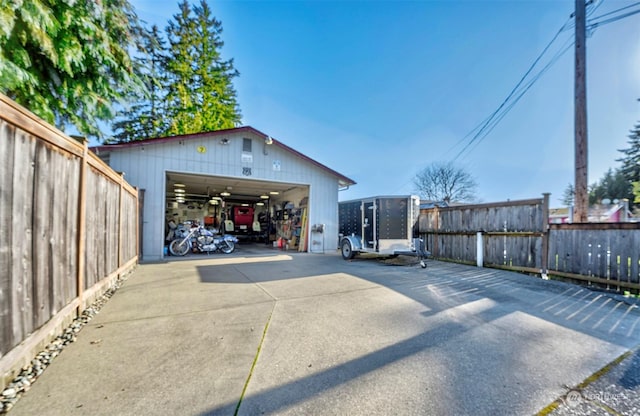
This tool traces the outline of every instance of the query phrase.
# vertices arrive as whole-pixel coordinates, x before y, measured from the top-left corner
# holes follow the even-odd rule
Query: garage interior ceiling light
[[[225,191],[224,191],[219,194],[222,196],[227,197],[231,195],[229,192]]]
[[[272,195],[279,195],[279,192],[277,191],[270,191],[269,194]]]
[[[269,196],[267,195],[263,195],[265,194],[259,196],[261,197],[259,198],[264,199],[269,199]]]
[[[174,193],[179,194],[184,194],[187,192],[183,189],[174,189]]]
[[[180,183],[176,183],[175,182],[174,187],[179,188],[184,188],[185,186],[185,184]]]
[[[257,202],[256,205],[259,206],[264,206],[264,203],[262,202]]]
[[[210,201],[209,199],[209,204],[214,205],[218,205],[219,203],[220,202],[216,199],[211,199]]]

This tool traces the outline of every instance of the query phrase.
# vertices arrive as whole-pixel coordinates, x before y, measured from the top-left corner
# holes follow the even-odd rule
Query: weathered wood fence
[[[552,275],[581,280],[615,289],[640,290],[640,223],[607,223],[549,224],[549,195],[545,193],[543,198],[499,203],[457,206],[441,208],[422,209],[418,225],[420,235],[434,258],[458,262],[539,274]]]
[[[43,121],[0,93],[0,217],[0,390],[49,342],[87,306],[108,289],[118,277],[134,267],[138,259],[138,192],[96,156],[87,150],[87,144],[76,141]]]
[[[556,275],[579,280],[584,280],[618,290],[625,289],[638,293],[640,289],[640,223],[582,223],[578,224],[551,224],[549,234],[549,263],[548,267],[551,273]]]

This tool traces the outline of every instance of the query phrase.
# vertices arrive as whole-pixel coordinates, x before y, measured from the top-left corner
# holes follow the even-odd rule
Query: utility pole
[[[586,94],[586,7],[585,0],[575,0],[575,122],[574,126],[575,156],[575,197],[574,222],[588,222],[588,148]]]

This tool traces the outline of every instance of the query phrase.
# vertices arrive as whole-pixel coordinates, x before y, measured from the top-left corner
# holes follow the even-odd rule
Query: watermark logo
[[[570,407],[575,407],[579,404],[583,397],[580,391],[576,390],[570,390],[567,394],[565,398],[565,403]]]
[[[603,402],[607,402],[618,399],[623,397],[621,393],[597,392],[586,392],[578,390],[572,389],[566,395],[564,399],[565,404],[572,408],[578,406],[582,401],[586,401],[590,402],[592,401]]]

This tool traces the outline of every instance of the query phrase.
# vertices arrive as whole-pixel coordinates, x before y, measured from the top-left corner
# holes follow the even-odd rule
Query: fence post
[[[477,267],[483,268],[483,250],[484,246],[483,241],[483,233],[481,232],[477,232],[476,236],[477,248],[476,246],[477,255],[476,253]]]
[[[136,231],[137,249],[138,261],[143,260],[143,242],[142,240],[144,215],[144,196],[145,190],[140,188],[136,187],[136,206],[137,214],[138,222],[137,220]]]
[[[433,214],[434,212],[434,231],[433,252],[433,256],[436,258],[440,257],[439,256],[439,241],[438,237],[439,223],[439,209],[437,205],[438,204],[435,204]]]
[[[86,224],[86,180],[88,165],[88,141],[83,138],[83,151],[79,175],[79,183],[78,220],[77,241],[77,272],[76,274],[77,278],[76,282],[78,302],[78,316],[83,312],[84,306],[82,298],[84,290],[85,258]]]
[[[549,205],[550,193],[543,193],[542,220],[542,242],[541,265],[541,275],[543,279],[548,279],[547,274],[548,269],[549,249],[550,249],[549,244]]]
[[[123,209],[124,201],[123,203],[124,195],[124,173],[120,173],[119,188],[119,200],[118,223],[119,234],[118,239],[118,259],[117,263],[119,268],[123,266],[122,256],[123,233]]]

